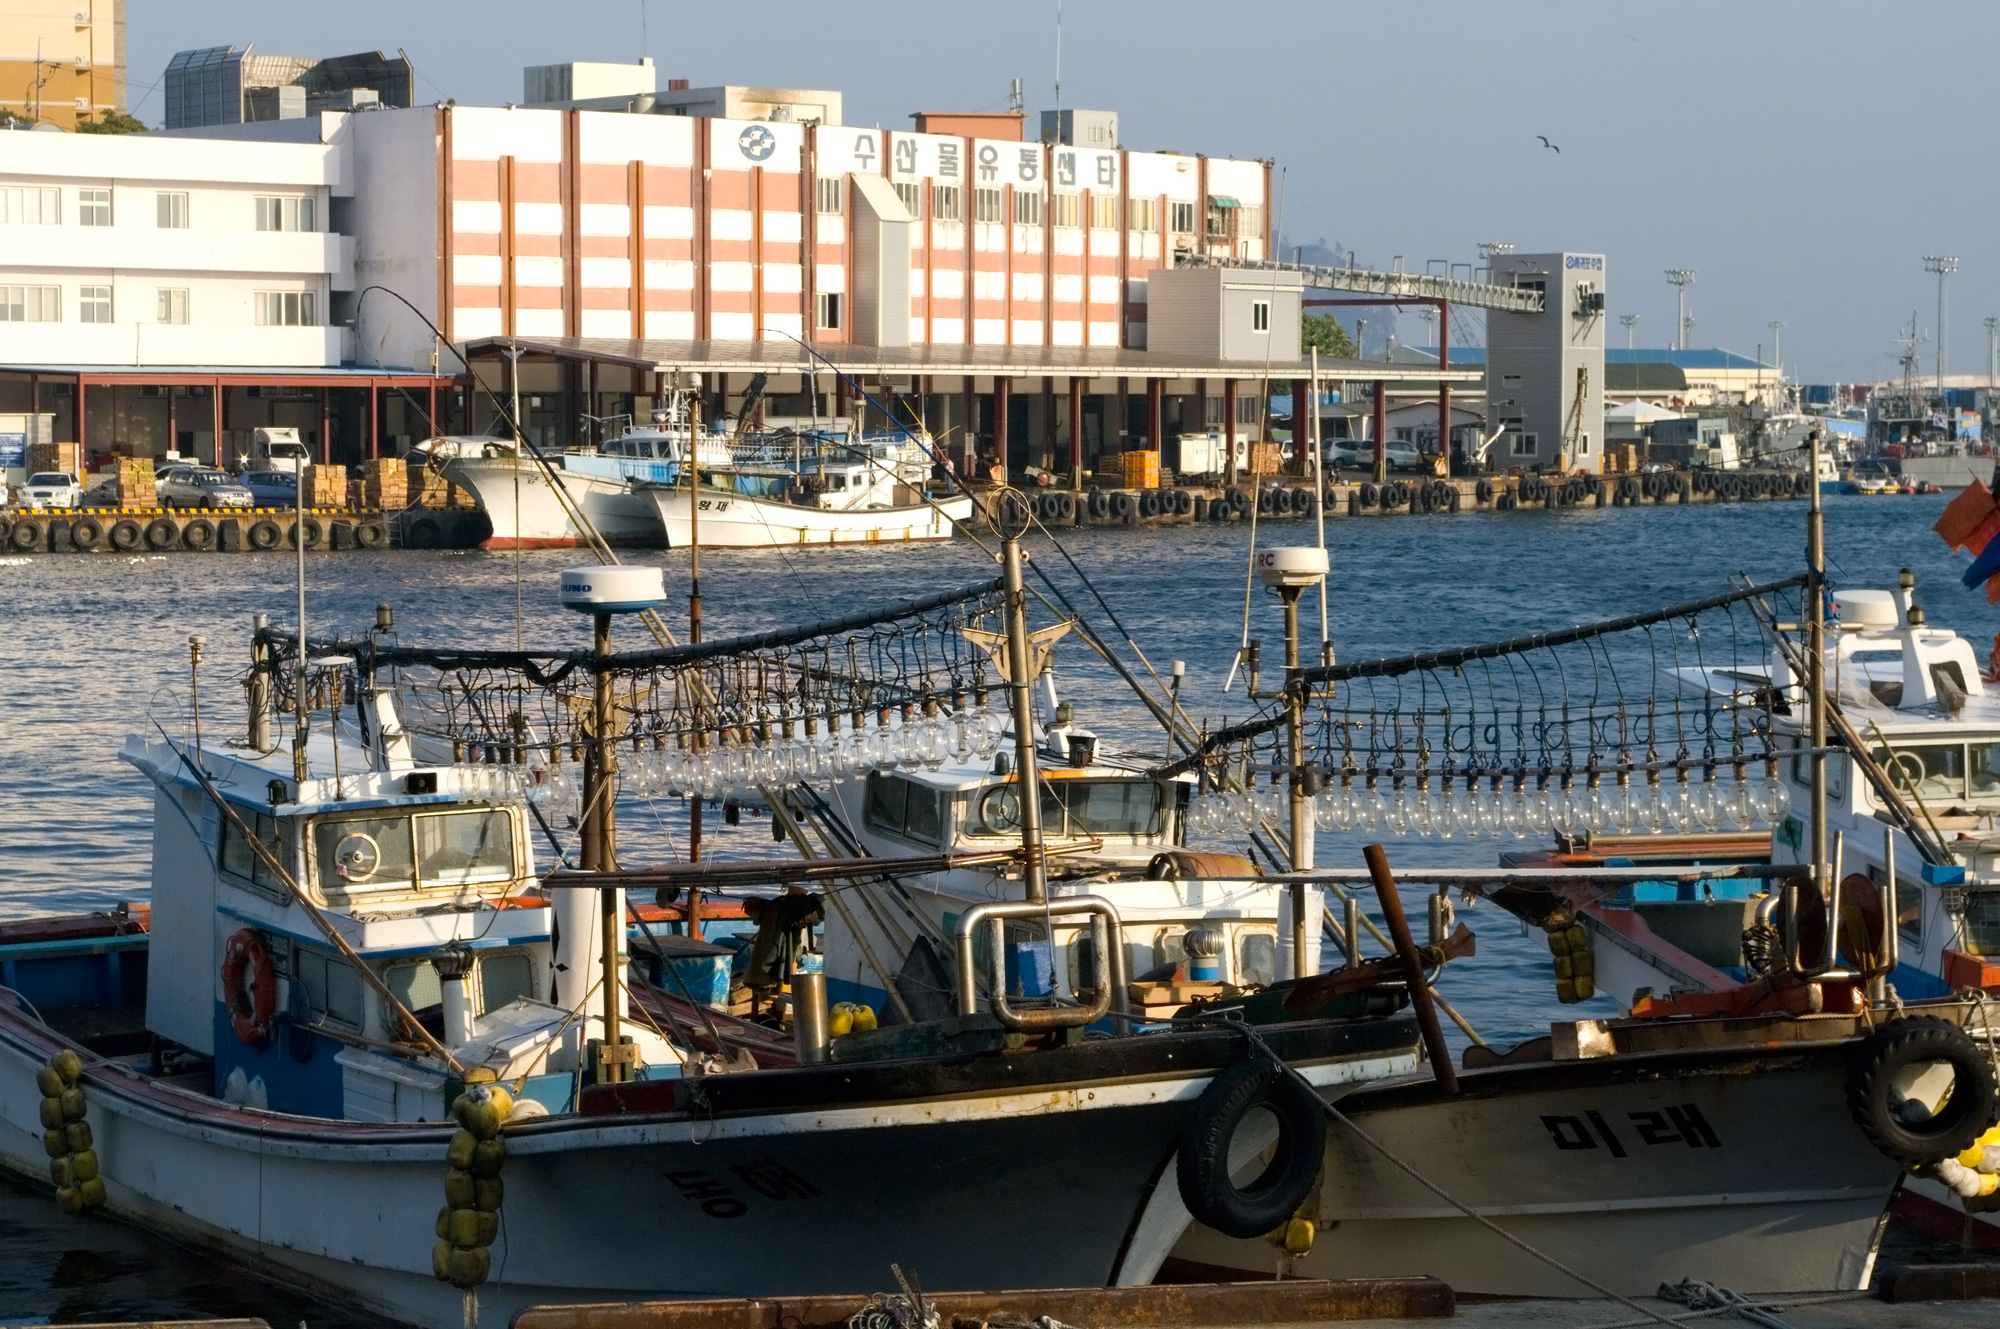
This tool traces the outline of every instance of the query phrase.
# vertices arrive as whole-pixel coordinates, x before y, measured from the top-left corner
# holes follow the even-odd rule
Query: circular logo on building
[[[740,134],[738,142],[744,156],[753,161],[764,161],[771,156],[776,146],[776,137],[770,129],[762,125],[751,125]]]

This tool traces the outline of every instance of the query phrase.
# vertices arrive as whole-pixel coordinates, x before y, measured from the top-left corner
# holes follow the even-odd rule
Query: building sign
[[[1602,256],[1582,255],[1565,255],[1565,267],[1569,270],[1602,272],[1604,268],[1604,260]]]
[[[14,468],[25,467],[25,453],[27,438],[26,433],[0,433],[0,468]]]
[[[776,137],[768,127],[760,124],[753,124],[744,129],[738,137],[738,145],[744,156],[752,161],[763,162],[771,156],[776,146]]]

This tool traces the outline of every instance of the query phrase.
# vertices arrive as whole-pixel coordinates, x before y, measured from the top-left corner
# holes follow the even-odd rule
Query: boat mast
[[[593,615],[594,686],[591,741],[585,765],[582,820],[580,828],[581,868],[587,872],[609,873],[616,870],[614,801],[617,759],[612,734],[614,712],[610,652],[611,614],[603,611]],[[623,891],[612,885],[601,890],[603,1025],[600,1066],[604,1082],[624,1080],[624,1064],[615,1050],[621,1048],[619,954],[623,928]]]
[[[1828,824],[1825,773],[1828,716],[1825,686],[1825,579],[1823,507],[1818,475],[1822,444],[1821,431],[1816,427],[1809,434],[1810,475],[1807,554],[1809,564],[1807,590],[1810,601],[1807,615],[1810,761],[1811,765],[1810,847],[1812,882],[1824,907],[1832,887],[1828,847]],[[1795,899],[1787,923],[1794,953],[1798,949]]]
[[[687,414],[690,539],[691,560],[689,590],[690,641],[697,644],[702,641],[702,604],[700,587],[699,544],[699,473],[698,452],[701,429],[700,411],[691,404]],[[703,805],[699,795],[690,799],[689,828],[689,862],[700,862],[703,836]],[[690,899],[688,911],[688,935],[697,938],[702,934],[699,916],[699,890]],[[702,736],[698,727],[693,739],[695,751],[700,752]]]
[[[1026,595],[1022,573],[1023,556],[1019,539],[1028,527],[1028,509],[1025,498],[1013,489],[1002,489],[996,496],[994,512],[1001,539],[1001,557],[1004,583],[1008,686],[1014,732],[1026,901],[1040,903],[1046,900],[1046,861],[1039,801],[1039,784],[1031,689],[1034,668],[1026,622]]]

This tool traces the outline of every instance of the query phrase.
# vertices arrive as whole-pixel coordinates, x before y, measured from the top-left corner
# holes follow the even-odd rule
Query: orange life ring
[[[221,981],[235,1036],[246,1045],[261,1047],[269,1043],[276,1010],[276,979],[271,957],[260,933],[254,928],[242,928],[228,939],[221,969]]]

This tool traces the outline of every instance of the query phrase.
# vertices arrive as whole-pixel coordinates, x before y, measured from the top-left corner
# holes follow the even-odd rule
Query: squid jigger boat
[[[1344,969],[1306,974],[1134,1033],[1119,895],[1149,897],[1163,885],[1159,865],[1046,881],[1030,645],[1017,542],[1006,540],[1000,581],[871,615],[731,641],[612,654],[611,614],[658,600],[658,571],[596,569],[614,586],[574,597],[595,619],[593,650],[542,654],[407,649],[380,633],[316,647],[262,628],[253,643],[246,742],[203,743],[197,706],[185,734],[133,738],[123,755],[156,785],[151,915],[49,923],[7,947],[16,982],[0,998],[0,1149],[11,1168],[54,1177],[65,1208],[105,1207],[260,1268],[419,1324],[460,1324],[471,1288],[490,1309],[618,1296],[860,1291],[879,1279],[848,1252],[890,1251],[936,1286],[1039,1286],[1150,1281],[1197,1217],[1232,1240],[1291,1225],[1324,1188],[1322,1100],[1414,1070],[1420,1040],[1404,1003],[1427,1006],[1428,985],[1407,980],[1452,953],[1397,934],[1397,956],[1363,961],[1350,928]],[[791,977],[798,1035],[796,1063],[718,1073],[728,1017],[633,986],[623,958],[628,932],[612,800],[621,743],[668,729],[741,744],[817,714],[933,715],[1003,685],[1011,724],[984,780],[1015,785],[1020,850],[990,876],[1021,893],[953,921],[955,1012],[825,1041],[822,980],[807,949]],[[1774,1055],[1762,1030],[1699,1020],[1671,1026],[1667,1041],[1574,1060],[1562,1092],[1594,1127],[1594,1094],[1658,1082],[1690,1045],[1764,1086],[1823,1076],[1857,1031],[1812,1029],[1812,1058]],[[1852,1230],[1886,1198],[1897,1164],[1852,1147],[1823,1154],[1815,1198],[1843,1204],[1838,1221],[1791,1234],[1786,1285],[1852,1285],[1873,1244]],[[557,751],[583,758],[579,871],[536,878],[532,832],[556,833],[499,767],[546,768]],[[1673,1169],[1657,1169],[1624,1208],[1676,1212],[1674,1234],[1711,1259],[1764,1241],[1757,1223],[1674,1192]],[[1739,1181],[1767,1167],[1784,1114],[1722,1094],[1693,1105]],[[1032,922],[1089,925],[1085,947],[1016,946]],[[874,857],[853,864],[852,889],[893,896],[903,871]],[[1550,1116],[1496,1094],[1496,1121],[1556,1140]],[[1042,976],[1067,997],[1034,1000],[1006,961],[1055,956]],[[1441,1094],[1458,1090],[1432,1018],[1427,1038]],[[1627,1253],[1596,1247],[1578,1272],[1601,1283]],[[1442,1230],[1437,1212],[1388,1214],[1403,1235]],[[1459,1146],[1440,1140],[1425,1155],[1435,1173],[1456,1177]],[[911,865],[925,874],[978,867],[948,853]],[[276,738],[275,712],[297,717],[289,754]],[[794,790],[766,790],[774,815],[789,816]],[[1152,833],[1181,838],[1176,801]],[[1172,883],[1199,914],[1202,880]],[[1291,866],[1310,861],[1294,813]],[[1618,1121],[1667,1112],[1632,1101]]]

